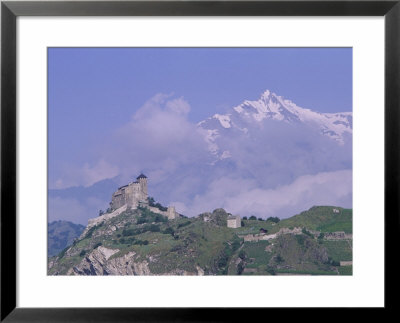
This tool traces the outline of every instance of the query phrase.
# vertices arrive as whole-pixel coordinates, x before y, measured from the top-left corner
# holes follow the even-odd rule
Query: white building
[[[239,215],[235,215],[237,216],[229,216],[227,220],[227,227],[234,228],[242,227],[241,226],[241,219]]]

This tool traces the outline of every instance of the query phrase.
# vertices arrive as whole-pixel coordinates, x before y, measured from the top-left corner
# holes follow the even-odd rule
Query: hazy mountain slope
[[[77,224],[67,221],[63,221],[54,221],[48,224],[48,256],[53,256],[57,254],[66,247],[71,245],[74,239],[80,236],[83,231],[85,227],[83,225]]]

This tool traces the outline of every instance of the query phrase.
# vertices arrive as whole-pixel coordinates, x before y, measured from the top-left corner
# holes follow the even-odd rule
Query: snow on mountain
[[[304,108],[298,106],[293,102],[266,90],[257,101],[252,101],[246,100],[241,104],[233,108],[226,114],[216,114],[198,124],[199,128],[206,130],[204,137],[209,146],[209,151],[220,159],[228,158],[230,152],[225,150],[221,152],[217,144],[217,139],[226,131],[234,132],[239,131],[243,134],[247,134],[249,129],[262,125],[266,120],[272,120],[284,122],[290,124],[304,125],[337,142],[338,145],[343,145],[347,136],[352,136],[352,112],[330,113],[321,113]]]

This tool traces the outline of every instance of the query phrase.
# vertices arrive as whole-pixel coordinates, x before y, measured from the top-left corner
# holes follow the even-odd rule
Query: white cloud
[[[50,197],[48,202],[49,206],[48,215],[48,221],[50,222],[58,220],[64,220],[85,225],[87,225],[87,220],[94,217],[98,216],[98,211],[103,208],[104,202],[98,199],[94,198],[90,198],[82,202],[72,198]]]
[[[263,189],[258,187],[255,181],[250,180],[223,178],[218,179],[211,183],[207,191],[204,195],[197,195],[192,205],[178,204],[177,211],[189,210],[192,216],[207,210],[211,212],[213,208],[222,207],[229,212],[246,216],[253,214],[265,218],[271,216],[288,217],[307,209],[316,204],[321,205],[334,205],[347,207],[351,207],[352,203],[352,170],[341,170],[332,172],[322,172],[317,174],[300,176],[291,183],[287,185],[280,186],[273,189]]]
[[[189,113],[190,109],[190,105],[181,97],[182,98],[175,99],[167,102],[166,105],[166,109],[169,111],[182,115],[186,115]]]
[[[65,168],[65,173],[64,177],[56,180],[52,188],[61,189],[66,188],[74,186],[83,186],[88,187],[101,180],[113,178],[119,174],[119,168],[115,164],[111,164],[103,159],[101,159],[93,165],[86,163],[80,167],[76,167],[71,165]]]
[[[288,124],[276,121],[266,121],[262,125],[244,124],[250,130],[244,135],[242,131],[220,132],[216,142],[224,158],[216,162],[204,137],[206,133],[188,120],[190,105],[182,98],[173,98],[171,94],[158,94],[149,100],[123,125],[105,142],[99,143],[96,162],[66,169],[65,175],[55,183],[58,188],[80,185],[88,186],[103,179],[112,178],[119,175],[120,185],[132,181],[137,174],[144,172],[149,178],[149,195],[166,205],[175,205],[179,213],[192,216],[221,207],[232,213],[265,217],[271,216],[288,217],[315,205],[328,204],[347,207],[352,207],[352,152],[351,140],[348,145],[339,146],[335,142],[300,124]],[[78,206],[74,204],[79,214]]]

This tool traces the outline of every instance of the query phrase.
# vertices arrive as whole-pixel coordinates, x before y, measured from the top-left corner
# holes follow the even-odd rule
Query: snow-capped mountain
[[[197,124],[191,123],[176,111],[176,101],[169,101],[157,109],[150,105],[149,113],[143,113],[123,130],[121,137],[116,137],[114,144],[104,151],[108,154],[102,157],[126,172],[115,178],[99,182],[90,187],[72,188],[49,192],[51,220],[66,219],[78,222],[70,216],[82,213],[82,216],[93,217],[91,210],[107,209],[110,196],[115,188],[128,182],[134,174],[142,170],[149,179],[149,194],[164,205],[174,205],[180,213],[192,216],[221,207],[234,214],[245,216],[254,215],[265,218],[270,216],[287,217],[315,205],[336,205],[351,207],[352,203],[352,113],[319,113],[303,108],[269,91],[265,91],[257,101],[246,101],[222,114],[215,114]],[[64,211],[68,217],[63,216]]]
[[[338,145],[343,145],[347,139],[352,137],[352,112],[332,113],[321,113],[300,107],[291,101],[266,90],[261,96],[259,100],[253,101],[246,100],[241,104],[233,108],[226,114],[216,114],[198,124],[199,129],[204,133],[204,137],[209,146],[209,150],[220,159],[224,159],[231,156],[230,152],[219,147],[218,143],[218,139],[223,133],[227,133],[231,134],[238,131],[244,134],[248,133],[249,129],[267,126],[266,121],[275,121],[295,125],[302,125],[312,130],[316,130],[319,134],[327,137],[337,142]]]

